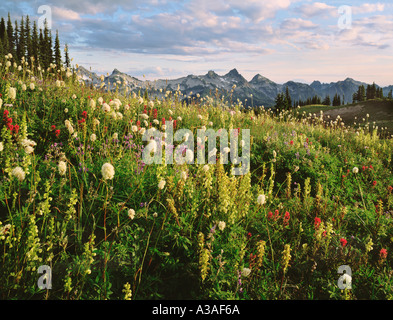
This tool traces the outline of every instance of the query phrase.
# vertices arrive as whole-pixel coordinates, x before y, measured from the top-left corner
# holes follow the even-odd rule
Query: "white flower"
[[[148,144],[147,144],[145,148],[145,153],[146,151],[149,156],[152,153],[150,152],[156,153],[157,149],[157,142],[154,140],[150,140]]]
[[[0,109],[1,109],[3,102],[3,101],[0,97]]]
[[[262,194],[258,196],[257,201],[258,204],[261,205],[265,204],[266,200],[266,196],[263,194]]]
[[[103,103],[102,107],[102,111],[107,113],[110,112],[111,108],[110,107],[107,103]]]
[[[166,181],[165,180],[161,180],[158,185],[158,186],[159,189],[163,189],[166,183]]]
[[[96,138],[96,134],[92,133],[94,134],[91,134],[90,138],[91,142],[92,142],[96,141],[97,137]]]
[[[67,166],[66,162],[62,161],[59,161],[58,166],[58,168],[60,175],[64,175],[66,174]]]
[[[188,149],[187,148],[185,159],[186,163],[192,163],[194,159],[194,154],[192,150]]]
[[[55,82],[56,86],[56,87],[60,87],[61,85],[61,81],[60,80],[56,80],[56,84]]]
[[[182,117],[180,116],[178,116],[177,119],[178,121],[182,121]]]
[[[0,152],[3,151],[4,147],[3,142],[0,142]]]
[[[14,87],[10,87],[8,91],[8,97],[12,100],[16,99],[16,89]]]
[[[129,209],[128,212],[128,216],[132,221],[134,219],[135,215],[135,210],[133,209]]]
[[[153,215],[153,216],[155,219],[158,215],[156,211]]]
[[[241,273],[242,276],[244,277],[248,277],[251,272],[251,269],[247,268],[243,268],[243,269]]]
[[[147,114],[143,113],[139,115],[141,116],[140,117],[145,120],[147,120],[149,117]]]
[[[94,99],[90,99],[90,100],[89,104],[91,109],[95,109],[96,107],[96,101]]]
[[[185,181],[187,178],[187,173],[184,171],[182,171],[181,174],[181,179],[183,179]]]
[[[226,225],[227,224],[223,221],[219,221],[218,226],[219,230],[223,231],[225,229]]]
[[[203,118],[203,116],[199,114],[198,117],[198,119],[202,120]]]
[[[34,83],[30,83],[29,88],[30,86],[30,90],[34,90],[35,88],[35,84]]]
[[[135,125],[134,124],[131,128],[133,132],[137,132],[138,131],[138,127]]]
[[[24,150],[26,154],[30,154],[34,152],[34,148],[30,146],[26,146]]]
[[[24,139],[21,141],[21,145],[24,147],[30,146],[32,147],[36,146],[36,142],[32,140],[28,139]]]
[[[273,157],[276,158],[277,154],[275,150],[273,150],[272,154],[273,152]]]
[[[207,164],[206,163],[203,167],[203,171],[205,172],[209,171],[209,165]]]
[[[112,139],[113,139],[117,140],[118,138],[118,133],[114,133],[112,137]]]
[[[109,163],[105,163],[102,167],[101,172],[105,180],[112,179],[113,179],[115,172],[114,167]]]
[[[360,170],[356,167],[354,167],[352,171],[353,173],[357,174],[359,171]]]
[[[15,167],[12,171],[11,174],[14,176],[21,182],[25,179],[25,173],[22,168],[18,166],[19,167]]]

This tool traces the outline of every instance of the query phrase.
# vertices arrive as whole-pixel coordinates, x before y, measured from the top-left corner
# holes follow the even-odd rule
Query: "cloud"
[[[81,19],[80,15],[76,12],[72,10],[63,8],[55,7],[53,7],[52,10],[54,18],[54,19],[69,20],[81,20]]]
[[[377,12],[383,12],[385,8],[385,4],[377,3],[366,3],[359,6],[354,6],[352,9],[353,14],[363,14]]]
[[[328,17],[337,15],[337,8],[334,6],[319,2],[315,2],[310,4],[311,3],[304,4],[297,8],[296,9],[303,17],[310,18],[319,16],[323,16]]]

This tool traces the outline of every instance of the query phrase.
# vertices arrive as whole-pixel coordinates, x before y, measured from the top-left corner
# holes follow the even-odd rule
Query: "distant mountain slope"
[[[232,69],[226,75],[219,75],[213,71],[209,71],[204,75],[189,75],[176,79],[159,79],[154,81],[140,80],[127,74],[121,72],[115,68],[112,73],[104,78],[105,87],[114,90],[116,86],[122,88],[127,87],[132,91],[148,89],[150,96],[156,95],[160,96],[169,90],[173,92],[177,90],[181,91],[185,97],[200,95],[200,96],[213,95],[218,91],[221,96],[223,94],[229,97],[229,93],[235,85],[232,97],[232,101],[241,100],[244,105],[249,106],[261,106],[270,107],[274,106],[277,94],[285,91],[287,86],[293,102],[294,101],[303,100],[314,97],[316,95],[323,99],[328,95],[332,99],[337,93],[345,103],[351,103],[353,93],[357,91],[358,87],[361,85],[367,86],[369,84],[349,78],[342,81],[327,83],[322,83],[316,80],[310,85],[298,82],[290,81],[283,84],[278,84],[259,74],[255,75],[251,81],[247,81],[236,69]],[[91,82],[98,87],[101,83],[100,77],[95,73],[88,70],[80,65],[77,71],[85,82]],[[384,95],[387,95],[393,86],[383,88]]]

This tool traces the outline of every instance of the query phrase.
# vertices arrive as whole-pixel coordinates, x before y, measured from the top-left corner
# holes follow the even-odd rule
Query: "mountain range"
[[[101,82],[101,76],[94,73],[81,66],[76,70],[86,84],[91,84],[98,87],[104,82],[106,89],[113,90],[117,87],[121,90],[127,87],[129,92],[141,91],[143,93],[147,88],[150,97],[160,96],[164,95],[166,91],[173,91],[180,90],[184,97],[200,95],[202,97],[207,95],[212,96],[218,91],[221,97],[222,94],[229,99],[231,89],[235,86],[231,97],[232,101],[240,100],[244,105],[249,107],[256,106],[273,107],[275,103],[275,99],[278,93],[283,92],[288,88],[292,101],[306,100],[315,96],[319,96],[323,100],[327,95],[332,99],[337,93],[345,103],[351,103],[353,94],[361,84],[367,87],[367,83],[348,78],[342,81],[327,83],[322,83],[316,80],[309,84],[291,81],[281,84],[276,83],[257,73],[249,82],[235,69],[230,70],[226,75],[219,75],[213,71],[209,71],[204,75],[189,75],[176,79],[141,80],[115,69],[111,74],[107,74]],[[385,97],[392,88],[393,90],[393,85],[382,88]]]

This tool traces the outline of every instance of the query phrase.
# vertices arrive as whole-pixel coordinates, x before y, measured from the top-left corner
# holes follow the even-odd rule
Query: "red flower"
[[[391,192],[393,189],[393,187],[391,186],[388,187],[389,192]]]
[[[341,237],[340,242],[343,248],[344,247],[345,247],[347,243],[347,240],[343,238],[342,239]]]
[[[318,228],[321,223],[321,219],[317,217],[315,217],[314,223],[314,227],[317,228]]]
[[[385,248],[382,248],[380,251],[380,258],[382,259],[386,259],[387,257],[388,252],[387,251]]]
[[[55,134],[57,138],[60,134],[60,130],[59,129],[55,131]]]
[[[366,167],[364,165],[362,168],[364,172],[366,168]]]
[[[153,118],[156,119],[157,117],[158,112],[157,109],[154,109],[153,112]]]
[[[372,185],[375,186],[377,183],[377,181],[373,181]]]
[[[87,112],[85,111],[82,112],[82,117],[86,119],[87,117]]]
[[[286,210],[284,217],[284,226],[288,225],[289,224],[290,216],[289,212],[287,211]]]
[[[53,132],[56,128],[56,126],[54,125],[53,126],[52,124],[51,129]]]
[[[14,129],[13,127],[15,133],[17,134],[20,128],[19,125],[15,124],[17,125],[14,125]]]
[[[247,237],[249,240],[252,236],[253,235],[249,232],[247,235]]]
[[[273,214],[271,213],[273,212],[269,212],[267,216],[269,220],[272,219]]]
[[[176,125],[177,123],[175,119],[173,122],[173,128],[176,128]]]
[[[294,143],[292,139],[290,142],[290,145],[294,145],[292,144]]]
[[[162,124],[165,125],[165,118],[163,116],[162,120]]]
[[[3,113],[3,117],[5,118],[8,117],[9,113],[9,112],[6,108]]]

